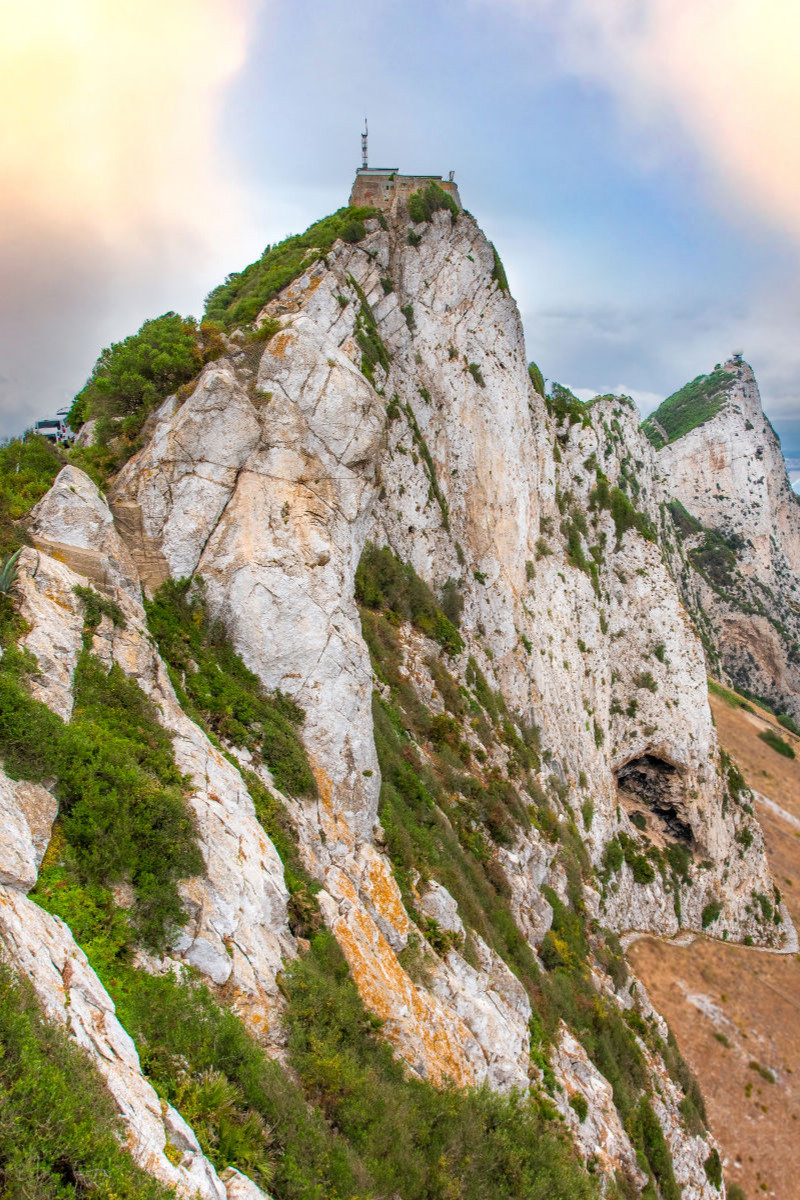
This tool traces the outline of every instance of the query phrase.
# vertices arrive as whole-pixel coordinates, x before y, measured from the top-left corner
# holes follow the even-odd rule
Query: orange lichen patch
[[[294,341],[294,333],[290,330],[284,330],[275,334],[269,342],[267,348],[270,354],[277,358],[284,358],[288,349]]]
[[[337,810],[334,798],[334,788],[332,782],[324,769],[312,764],[312,769],[317,782],[319,798],[318,803],[318,811],[319,825],[327,840],[343,844],[352,849],[355,844],[353,832],[342,816]]]
[[[410,928],[410,922],[404,907],[399,889],[387,862],[370,847],[364,871],[360,881],[362,889],[379,915],[402,936],[406,936]]]
[[[463,1048],[475,1040],[461,1018],[436,998],[418,989],[402,967],[391,947],[359,900],[353,883],[339,870],[329,873],[329,884],[334,885],[341,898],[350,901],[346,914],[337,916],[331,924],[331,928],[347,960],[360,995],[367,1009],[385,1022],[383,1033],[402,1059],[418,1073],[438,1084],[450,1081],[461,1087],[473,1086],[476,1081],[474,1069]]]
[[[315,272],[309,276],[305,275],[287,288],[284,294],[284,300],[297,302],[301,302],[306,299],[318,289],[323,279],[323,273],[319,272]]]

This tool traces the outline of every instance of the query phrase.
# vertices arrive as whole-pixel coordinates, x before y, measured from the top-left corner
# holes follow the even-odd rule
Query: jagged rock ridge
[[[319,787],[316,801],[285,798],[308,868],[322,886],[318,906],[347,959],[363,999],[410,1070],[431,1081],[524,1088],[548,1080],[531,1039],[531,997],[517,974],[477,930],[435,872],[401,875],[391,834],[380,826],[381,774],[373,727],[373,699],[395,715],[409,764],[442,773],[433,727],[469,772],[476,796],[500,784],[523,805],[519,819],[490,837],[477,817],[462,820],[502,879],[500,890],[530,951],[557,970],[562,911],[577,903],[592,927],[671,934],[684,927],[776,946],[790,935],[788,919],[768,921],[754,897],[771,895],[773,886],[748,797],[719,753],[708,705],[703,651],[659,548],[670,522],[661,469],[629,403],[615,397],[559,414],[532,387],[517,309],[497,278],[495,253],[471,217],[441,212],[411,232],[399,205],[384,228],[374,219],[356,244],[338,242],[259,314],[280,325],[256,356],[241,336],[231,335],[227,355],[205,367],[189,397],[169,399],[152,420],[146,445],[122,470],[105,502],[84,474],[68,466],[33,515],[31,531],[39,555],[26,551],[19,572],[20,608],[29,625],[22,642],[38,659],[37,695],[64,718],[71,712],[71,676],[84,626],[73,583],[89,578],[125,611],[124,633],[104,620],[94,635],[93,651],[139,681],[175,737],[176,760],[190,777],[206,875],[183,888],[191,918],[171,957],[191,964],[218,986],[263,1042],[279,1044],[280,963],[295,954],[281,869],[237,770],[181,711],[162,662],[149,640],[137,591],[168,576],[202,575],[211,608],[263,685],[287,692],[306,712],[304,736]],[[451,580],[459,601],[460,633],[446,654],[412,622],[400,623],[391,676],[369,652],[354,596],[356,570],[367,543],[388,547],[438,592]],[[714,1145],[685,1125],[682,1091],[665,1069],[666,1033],[642,992],[613,981],[596,943],[587,962],[591,987],[626,1018],[650,1077],[659,1080],[652,1108],[686,1198],[717,1195],[704,1164]],[[566,1024],[554,1040],[555,1099],[585,1158],[640,1187],[647,1181],[606,1082]],[[17,801],[14,881],[24,892],[33,869]],[[450,772],[437,805],[444,820],[458,829],[459,781]],[[397,679],[426,707],[421,733],[398,698]],[[583,846],[578,885],[560,848],[574,835]],[[364,327],[371,329],[385,351],[365,369]],[[51,990],[34,963],[19,959],[47,1003]],[[580,1092],[591,1116],[586,1126],[567,1101]],[[421,947],[426,970],[415,975],[408,956]],[[3,938],[13,957],[17,943],[9,927]]]

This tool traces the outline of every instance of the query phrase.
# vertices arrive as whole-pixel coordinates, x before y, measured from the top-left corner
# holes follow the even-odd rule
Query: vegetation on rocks
[[[430,221],[435,212],[443,210],[449,211],[453,222],[458,218],[459,210],[455,198],[437,184],[431,181],[425,188],[410,195],[407,204],[409,218],[413,224],[417,224]]]
[[[712,419],[720,410],[725,400],[728,389],[734,378],[733,374],[718,368],[709,375],[701,375],[665,399],[656,411],[643,422],[641,429],[654,446],[659,449],[685,435],[698,426]],[[666,440],[658,427],[659,425],[666,435]]]
[[[388,547],[378,548],[368,543],[363,553],[356,573],[355,592],[358,603],[372,610],[384,609],[395,621],[408,620],[422,633],[436,641],[450,654],[459,654],[463,649],[464,643],[459,631],[443,612],[430,588],[416,573],[410,565],[402,563]]]
[[[108,1090],[84,1051],[78,1048],[58,1026],[44,1020],[29,983],[16,981],[8,967],[0,964],[0,1184],[4,1197],[51,1200],[166,1200],[171,1193],[135,1165],[121,1143],[125,1130]]]
[[[289,966],[284,977],[290,1072],[264,1054],[231,1011],[220,1007],[208,988],[190,978],[148,975],[121,962],[103,973],[121,1021],[136,1040],[143,1068],[161,1096],[191,1120],[205,1151],[218,1168],[234,1164],[281,1200],[363,1200],[374,1196],[395,1195],[405,1200],[447,1200],[454,1195],[480,1200],[490,1195],[511,1200],[522,1194],[535,1200],[561,1195],[587,1200],[598,1195],[597,1184],[581,1164],[559,1124],[547,1118],[534,1098],[502,1097],[485,1090],[438,1089],[409,1075],[379,1035],[379,1023],[365,1011],[346,963],[332,935],[324,931],[313,934],[309,951]]]
[[[316,784],[299,732],[305,713],[281,691],[269,694],[233,648],[222,624],[208,617],[204,580],[197,578],[166,581],[146,607],[149,628],[156,641],[184,710],[202,725],[213,739],[247,749],[268,767],[278,789],[292,796],[316,796]]]
[[[525,754],[524,732],[510,721],[502,697],[492,692],[474,660],[470,658],[462,686],[433,672],[448,715],[432,716],[401,668],[403,654],[395,624],[399,614],[385,602],[362,608],[362,623],[377,677],[391,690],[374,698],[374,730],[382,778],[379,814],[395,874],[410,912],[423,930],[426,926],[415,909],[415,888],[431,877],[444,885],[455,899],[468,931],[462,953],[470,957],[470,939],[476,932],[501,956],[522,981],[533,1004],[532,1059],[549,1079],[548,1050],[563,1019],[581,1041],[591,1059],[612,1085],[615,1103],[648,1171],[663,1195],[675,1195],[669,1150],[652,1127],[648,1070],[636,1034],[662,1057],[682,1091],[686,1118],[703,1128],[702,1105],[697,1086],[673,1045],[668,1045],[634,1012],[628,1019],[614,1003],[599,997],[589,966],[593,955],[620,987],[627,974],[618,940],[587,918],[582,885],[592,874],[585,848],[573,821],[558,822],[531,770],[539,766],[538,743]],[[548,888],[543,891],[553,910],[553,921],[539,951],[544,972],[514,923],[494,846],[508,844],[529,820],[555,842],[569,882],[566,902]],[[477,767],[466,743],[464,726],[471,712],[485,713],[484,744],[523,742],[506,774],[496,768]],[[653,882],[656,868],[631,840],[624,846],[614,841],[620,864],[629,857],[638,884]],[[390,578],[408,579],[410,570],[385,551]],[[364,574],[373,579],[377,552],[368,547]],[[521,782],[534,802],[521,806]],[[688,864],[680,860],[672,869],[685,874]],[[388,583],[375,594],[387,596]]]
[[[389,354],[380,336],[374,315],[363,290],[351,275],[348,281],[356,292],[360,305],[355,324],[355,338],[362,352],[361,370],[371,384],[375,384],[375,367],[379,365],[387,372],[390,362]]]
[[[85,386],[76,396],[69,414],[69,425],[77,431],[89,419],[97,420],[93,445],[74,449],[69,459],[90,474],[101,485],[140,447],[139,435],[148,416],[166,397],[191,381],[206,363],[219,357],[226,349],[218,323],[205,319],[199,326],[195,319],[169,312],[160,317],[146,321],[136,333],[102,351]]]
[[[346,207],[311,225],[303,234],[294,235],[275,245],[267,247],[260,259],[238,272],[228,275],[224,283],[213,289],[206,300],[206,319],[218,321],[227,330],[253,321],[263,307],[284,288],[330,250],[336,240],[340,238],[351,243],[361,240],[366,234],[365,221],[370,218],[385,220],[379,210],[369,207],[353,208]]]
[[[74,674],[75,703],[71,722],[65,725],[26,692],[22,671],[14,679],[3,673],[0,685],[10,701],[0,728],[6,770],[18,776],[40,779],[55,775],[59,809],[58,836],[51,844],[51,853],[41,872],[34,898],[50,909],[57,893],[72,886],[93,889],[89,903],[104,903],[104,890],[117,883],[130,882],[135,900],[129,915],[132,939],[154,949],[163,949],[187,917],[176,888],[179,880],[204,870],[185,796],[185,781],[175,767],[170,737],[156,719],[152,705],[138,686],[115,665],[109,670],[94,656],[84,649]]]
[[[21,527],[16,524],[47,491],[64,464],[64,456],[55,446],[41,436],[29,435],[20,439],[14,439],[0,449],[0,556],[9,556],[26,540]]]
[[[537,393],[541,396],[545,396],[545,384],[542,372],[535,362],[530,362],[528,368],[529,376]]]
[[[185,782],[175,766],[170,737],[157,720],[153,706],[137,684],[114,665],[109,669],[85,647],[74,672],[74,709],[68,725],[29,692],[28,679],[37,671],[33,657],[16,646],[17,632],[9,604],[4,612],[3,631],[4,652],[0,661],[0,752],[6,773],[11,777],[50,782],[59,801],[59,822],[33,898],[49,908],[56,892],[70,893],[73,903],[107,906],[110,886],[123,882],[130,883],[135,903],[125,919],[125,938],[156,949],[163,948],[186,918],[177,890],[177,881],[203,870],[185,794]],[[87,632],[97,614],[91,607],[87,615]]]

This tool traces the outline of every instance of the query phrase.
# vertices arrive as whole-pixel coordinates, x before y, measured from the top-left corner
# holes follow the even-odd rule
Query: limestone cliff
[[[673,503],[673,520],[677,570],[686,602],[706,638],[713,659],[736,687],[763,698],[789,716],[800,717],[800,667],[797,644],[800,633],[800,502],[790,486],[778,438],[763,412],[756,380],[749,365],[736,356],[707,379],[719,378],[719,389],[710,406],[700,407],[701,421],[657,451],[657,465]]]
[[[271,1053],[282,1054],[280,971],[305,947],[290,931],[287,888],[280,860],[258,820],[244,774],[251,767],[289,814],[323,919],[339,943],[364,1003],[409,1071],[423,1080],[549,1093],[581,1156],[608,1186],[682,1188],[685,1199],[715,1196],[712,1140],[687,1115],[691,1086],[676,1067],[667,1030],[623,965],[613,935],[647,930],[669,936],[683,928],[772,947],[790,944],[793,930],[775,895],[749,793],[719,750],[708,704],[704,652],[660,548],[670,521],[662,458],[644,437],[629,401],[608,396],[587,407],[538,395],[529,373],[519,315],[493,248],[470,215],[442,210],[413,228],[399,200],[386,220],[368,219],[361,239],[334,242],[258,313],[264,340],[232,329],[222,354],[150,418],[143,445],[103,496],[82,471],[67,465],[30,518],[31,549],[21,558],[15,600],[26,625],[19,643],[36,657],[33,693],[67,721],[73,708],[72,679],[86,626],[76,587],[90,582],[119,607],[125,628],[99,617],[90,644],[100,662],[119,666],[155,704],[189,791],[205,872],[180,886],[190,919],[165,958],[140,960],[153,971],[197,969]],[[317,783],[315,798],[279,794],[267,767],[228,742],[214,745],[186,711],[148,630],[140,592],[189,575],[203,577],[208,607],[262,686],[286,694],[305,711],[303,736]],[[32,826],[17,783],[2,802],[13,814],[1,869],[16,895],[0,938],[49,1006],[59,989],[19,947],[27,935],[77,960],[109,1028],[114,1008],[66,930],[22,895],[37,878]],[[764,518],[750,538],[754,573],[767,563],[776,589],[795,560],[795,526],[763,480]],[[589,1010],[624,1036],[642,1099],[626,1101],[587,1031]],[[212,1195],[245,1185],[242,1175],[221,1185],[186,1127],[178,1186]],[[148,1132],[141,1160],[173,1182],[161,1154],[173,1116]],[[672,1183],[646,1157],[646,1123],[671,1154]],[[754,400],[744,369],[723,422],[728,430]],[[124,1068],[140,1089],[141,1112],[153,1109],[131,1042]],[[426,813],[421,825],[401,825],[403,786]],[[549,977],[568,979],[577,999],[561,1011]],[[420,598],[416,607],[387,593],[398,578]],[[548,1042],[538,1005],[560,1016]],[[119,1104],[136,1130],[140,1111],[123,1096]],[[717,525],[737,512],[732,502],[715,510]]]

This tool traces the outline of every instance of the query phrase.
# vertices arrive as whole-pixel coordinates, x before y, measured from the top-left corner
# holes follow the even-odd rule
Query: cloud
[[[250,225],[245,196],[220,148],[219,126],[226,90],[244,62],[257,0],[28,0],[25,5],[6,6],[0,43],[0,106],[5,116],[0,133],[0,274],[0,354],[5,378],[0,384],[0,420],[5,433],[69,398],[85,377],[101,347],[94,338],[127,334],[124,320],[141,321],[151,300],[172,308],[196,287],[222,230],[244,238]]]
[[[641,153],[659,155],[661,139],[679,131],[690,138],[710,172],[717,200],[723,207],[745,206],[800,243],[800,23],[796,0],[504,0],[520,12],[544,19],[557,31],[564,66],[586,79],[603,84],[620,102],[621,110],[632,123],[648,130],[654,142],[638,141]]]

